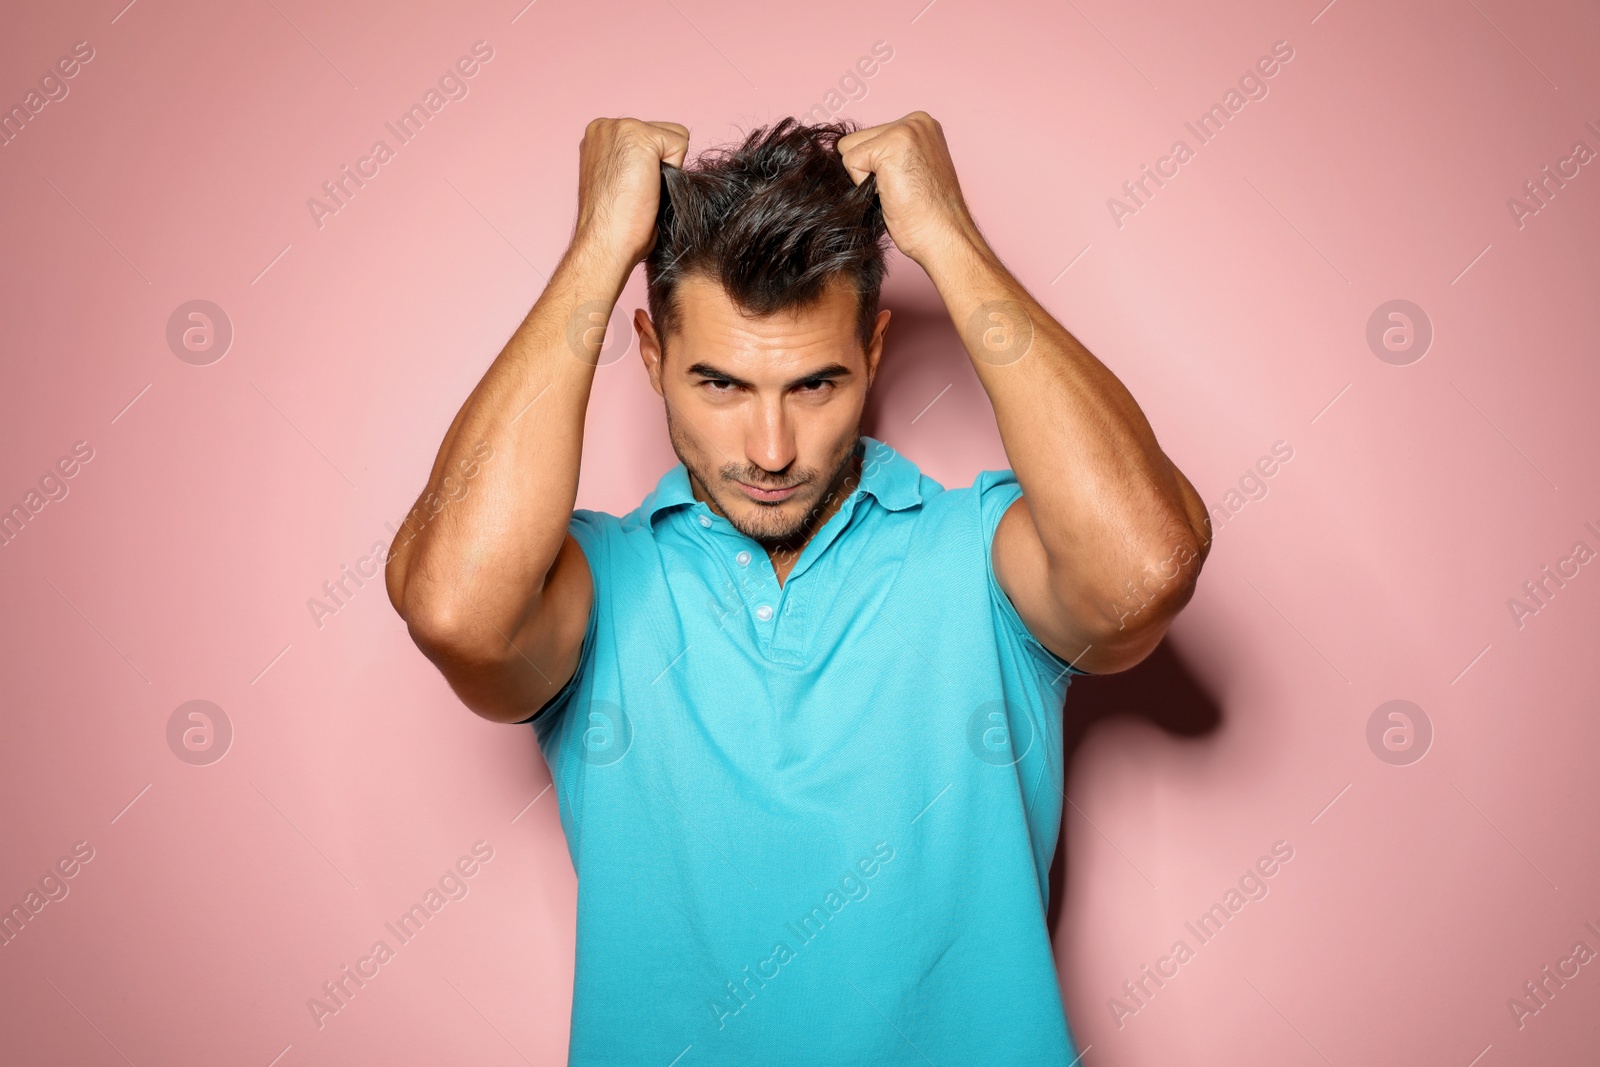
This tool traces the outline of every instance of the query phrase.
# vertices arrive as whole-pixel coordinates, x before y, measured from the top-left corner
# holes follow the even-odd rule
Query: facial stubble
[[[859,421],[849,445],[826,478],[808,477],[801,480],[811,490],[803,496],[798,494],[776,504],[757,501],[735,487],[726,495],[721,489],[730,482],[742,480],[758,488],[767,487],[770,475],[763,471],[758,478],[749,477],[753,472],[731,463],[715,469],[715,473],[703,475],[701,466],[690,459],[699,453],[693,437],[681,433],[668,404],[666,414],[670,442],[680,461],[684,463],[691,480],[709,498],[714,510],[726,518],[740,533],[756,542],[769,552],[786,549],[797,553],[818,527],[831,493],[835,493],[849,473],[860,442]],[[734,494],[754,507],[753,512],[740,505],[730,507],[724,502]],[[793,476],[799,472],[791,471],[784,484],[794,484]]]

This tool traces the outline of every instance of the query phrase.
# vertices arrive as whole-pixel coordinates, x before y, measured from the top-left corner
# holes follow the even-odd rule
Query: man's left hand
[[[929,257],[952,244],[982,242],[963,199],[952,159],[939,123],[924,111],[915,111],[894,122],[862,129],[839,139],[837,148],[852,179],[858,185],[873,173],[889,234],[902,253],[926,269]]]

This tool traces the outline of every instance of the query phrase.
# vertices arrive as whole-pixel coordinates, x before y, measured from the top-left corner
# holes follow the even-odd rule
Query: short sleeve
[[[590,575],[593,592],[587,625],[580,652],[579,661],[570,679],[533,715],[517,724],[533,724],[536,729],[546,729],[557,719],[579,689],[591,668],[598,621],[606,555],[602,522],[609,517],[586,509],[575,509],[568,524],[568,529],[583,551]]]
[[[1012,470],[980,471],[974,483],[974,493],[979,502],[983,537],[985,564],[992,601],[1002,623],[1057,672],[1066,671],[1076,676],[1090,673],[1076,667],[1044,646],[1028,629],[998,581],[993,564],[993,540],[999,524],[1005,513],[1024,494]]]

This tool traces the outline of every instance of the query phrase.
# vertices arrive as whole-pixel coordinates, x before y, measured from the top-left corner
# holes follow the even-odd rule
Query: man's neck
[[[858,436],[849,459],[824,495],[822,503],[810,516],[810,520],[798,535],[786,542],[765,547],[781,587],[803,551],[805,546],[839,509],[845,500],[861,483],[863,440]]]

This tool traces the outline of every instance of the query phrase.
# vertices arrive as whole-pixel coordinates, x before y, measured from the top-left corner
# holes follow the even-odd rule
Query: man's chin
[[[800,536],[803,531],[804,503],[793,498],[774,504],[762,504],[746,497],[738,503],[736,510],[728,511],[734,526],[742,533],[768,547],[779,546]]]

